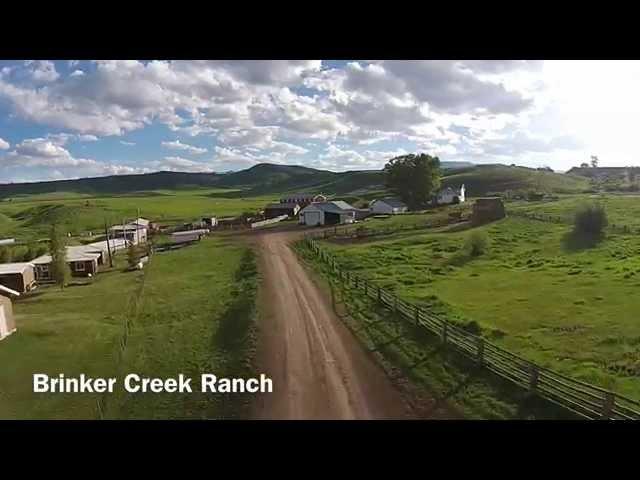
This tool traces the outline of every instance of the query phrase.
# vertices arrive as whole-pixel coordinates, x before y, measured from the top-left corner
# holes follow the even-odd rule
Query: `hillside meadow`
[[[531,360],[582,380],[614,390],[640,400],[640,323],[636,317],[640,307],[640,238],[636,235],[608,234],[599,244],[587,245],[573,242],[569,226],[511,217],[476,229],[454,232],[405,232],[389,238],[343,243],[326,242],[344,268],[371,280],[376,284],[395,292],[404,298],[459,323],[472,331],[479,331],[490,340]],[[473,230],[483,231],[489,239],[489,252],[475,258],[470,256],[464,243]]]
[[[202,372],[214,372],[219,375],[246,375],[250,367],[256,275],[253,253],[242,244],[231,244],[221,238],[209,238],[196,245],[165,253],[156,253],[144,271],[124,271],[125,255],[118,255],[115,269],[98,274],[92,282],[71,286],[61,290],[56,287],[40,287],[34,295],[19,300],[13,304],[19,331],[3,340],[0,350],[0,364],[11,367],[0,369],[0,419],[96,419],[96,404],[99,394],[33,394],[32,389],[32,374],[36,372],[56,376],[62,372],[68,377],[84,374],[94,377],[118,377],[121,382],[124,371],[153,376],[176,376],[180,373],[196,377]],[[118,390],[106,399],[105,418],[222,418],[235,417],[243,412],[243,403],[229,397],[172,394],[128,395]],[[128,339],[123,353],[120,349],[126,317],[131,321]]]
[[[120,223],[125,219],[136,219],[139,210],[141,216],[160,222],[176,223],[197,220],[206,215],[221,217],[238,215],[246,211],[256,211],[277,198],[273,196],[253,197],[237,196],[238,190],[200,189],[179,191],[166,191],[162,190],[117,196],[84,196],[70,193],[51,196],[47,194],[28,196],[17,199],[0,201],[0,237],[14,236],[22,240],[39,239],[47,235],[51,224],[58,223],[66,231],[76,234],[88,231],[103,231],[105,222],[109,225]]]

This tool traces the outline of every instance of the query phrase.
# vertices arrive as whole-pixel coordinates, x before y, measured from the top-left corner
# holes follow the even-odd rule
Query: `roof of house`
[[[101,253],[96,253],[72,247],[67,247],[66,258],[66,262],[76,262],[97,260],[100,257]],[[50,254],[46,254],[32,260],[31,263],[36,264],[34,265],[48,264],[52,262],[52,258]]]
[[[32,269],[33,265],[31,261],[31,263],[25,262],[20,263],[10,263],[0,264],[0,274],[22,274],[26,270],[31,267]]]
[[[337,213],[344,213],[356,210],[354,207],[343,201],[331,201],[327,202],[316,202],[311,204],[306,207],[303,211],[309,209],[317,208],[321,210],[326,212]]]
[[[381,202],[385,203],[393,208],[403,208],[407,207],[407,205],[399,199],[395,198],[387,197],[389,198],[382,198],[375,201],[376,202]]]
[[[20,296],[20,293],[10,288],[0,285],[0,291],[16,296]]]
[[[438,192],[439,194],[444,193],[457,193],[461,192],[464,187],[464,185],[463,183],[460,187],[454,188],[450,186],[448,186]]]
[[[148,226],[150,222],[149,220],[143,218],[139,218],[132,222],[133,223],[142,226]]]
[[[294,209],[299,206],[297,203],[293,202],[283,202],[279,203],[271,203],[266,206],[265,209],[278,209],[287,208]]]

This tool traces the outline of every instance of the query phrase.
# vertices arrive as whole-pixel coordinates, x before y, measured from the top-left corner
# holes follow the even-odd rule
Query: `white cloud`
[[[33,80],[38,83],[46,83],[53,82],[60,77],[59,73],[56,71],[55,64],[50,61],[32,61],[30,60],[25,62],[25,66],[29,68],[30,75]]]
[[[7,150],[11,147],[10,146],[9,142],[5,141],[4,139],[0,138],[0,150]]]
[[[70,75],[70,77],[75,77],[84,76],[85,74],[85,72],[81,70],[74,70]]]
[[[166,141],[161,142],[161,145],[166,148],[185,151],[192,154],[203,154],[209,151],[205,148],[202,148],[180,142],[180,140],[170,142]]]
[[[148,166],[155,170],[186,172],[213,172],[214,170],[210,163],[194,161],[177,156],[167,156],[161,161],[148,162]]]
[[[124,141],[120,141],[121,144],[127,146],[134,146],[137,144],[134,142]]]
[[[62,136],[53,136],[49,138],[40,138],[26,139],[14,146],[14,149],[0,156],[0,172],[4,176],[15,176],[20,175],[33,180],[45,180],[55,178],[74,178],[92,176],[117,175],[131,173],[143,173],[150,170],[146,168],[141,168],[124,165],[101,162],[87,158],[77,158],[61,145],[67,140]]]

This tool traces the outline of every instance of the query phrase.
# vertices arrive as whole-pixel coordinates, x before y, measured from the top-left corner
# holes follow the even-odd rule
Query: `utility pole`
[[[108,231],[106,219],[105,220],[104,224],[105,228],[106,240],[107,242],[108,252],[110,264],[110,267],[113,268],[113,259],[110,246],[110,243]]]
[[[136,230],[136,234],[137,242],[135,243],[139,244],[140,243],[139,232],[139,224],[138,224],[140,217],[140,210],[141,209],[137,208],[137,217],[135,222]]]

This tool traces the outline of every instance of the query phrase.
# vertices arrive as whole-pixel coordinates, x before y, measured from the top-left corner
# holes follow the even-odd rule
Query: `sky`
[[[28,61],[0,61],[0,183],[48,180],[159,171],[220,172],[239,170],[260,163],[292,164],[336,171],[378,169],[394,156],[425,152],[446,161],[514,164],[565,171],[597,155],[601,166],[637,165],[636,123],[640,115],[640,61],[524,61],[520,60],[354,61],[299,60],[295,61],[88,61],[84,60]]]

